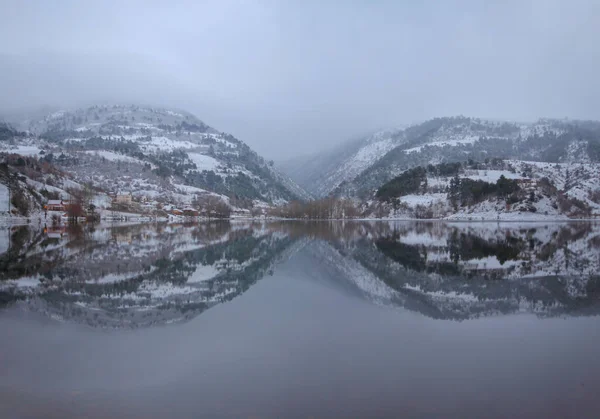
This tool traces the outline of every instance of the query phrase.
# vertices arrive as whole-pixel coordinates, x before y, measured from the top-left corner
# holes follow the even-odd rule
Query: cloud
[[[284,157],[314,151],[368,131],[438,116],[461,114],[496,118],[533,119],[542,116],[597,118],[600,107],[600,84],[594,70],[600,65],[599,32],[600,4],[594,1],[562,1],[548,0],[493,2],[468,1],[428,2],[336,2],[214,1],[200,2],[102,1],[56,1],[0,2],[0,15],[5,16],[0,32],[0,110],[49,104],[64,106],[112,101],[159,104],[187,109],[220,130],[231,132],[268,157]]]

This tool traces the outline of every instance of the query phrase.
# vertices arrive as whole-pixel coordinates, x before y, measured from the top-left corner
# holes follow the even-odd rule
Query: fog
[[[543,116],[600,119],[600,82],[596,74],[600,58],[599,1],[518,0],[501,2],[481,1],[430,2],[394,1],[385,2],[257,1],[59,1],[0,1],[0,111],[6,115],[43,106],[69,107],[110,102],[148,104],[186,109],[217,129],[232,133],[269,158],[282,159],[319,150],[377,129],[392,127],[433,117],[459,114],[500,119],[533,120]]]

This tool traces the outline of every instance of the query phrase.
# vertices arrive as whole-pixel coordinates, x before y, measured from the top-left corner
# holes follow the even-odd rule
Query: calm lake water
[[[190,225],[96,226],[45,229],[22,227],[0,230],[0,418],[78,417],[370,417],[598,417],[600,399],[600,225],[581,223],[558,224],[436,223],[314,223],[287,222],[281,223],[211,223]]]

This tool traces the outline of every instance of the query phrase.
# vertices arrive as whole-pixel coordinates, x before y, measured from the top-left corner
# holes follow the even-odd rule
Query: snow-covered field
[[[189,152],[188,155],[190,159],[195,164],[199,172],[206,170],[208,171],[215,170],[221,163],[213,157],[193,152]]]
[[[503,176],[508,179],[521,179],[523,178],[520,174],[512,172],[508,170],[466,170],[465,177],[475,180],[481,180],[490,183],[495,183]]]
[[[151,141],[149,142],[140,143],[141,147],[149,151],[173,151],[177,149],[192,149],[198,147],[198,144],[193,143],[188,141],[183,141],[173,140],[166,137],[152,137]]]
[[[462,137],[452,138],[452,137],[442,140],[433,141],[425,144],[407,149],[403,150],[407,154],[416,152],[420,152],[426,147],[437,147],[454,146],[468,144],[472,144],[479,140],[479,136],[460,136]]]
[[[568,216],[561,213],[551,205],[548,199],[545,198],[536,203],[537,212],[507,210],[505,202],[501,201],[485,201],[475,205],[470,208],[462,208],[458,211],[445,217],[445,219],[452,220],[478,221],[485,220],[518,221],[530,221],[569,220]]]
[[[421,205],[428,206],[435,203],[441,202],[445,202],[447,198],[447,193],[426,193],[428,194],[416,195],[412,194],[403,196],[399,198],[401,202],[406,204],[412,207],[416,207],[417,205]]]
[[[192,275],[187,279],[187,284],[199,283],[204,282],[213,278],[219,274],[219,270],[212,265],[199,265]]]
[[[27,156],[39,156],[41,150],[40,148],[36,146],[24,145],[18,145],[16,146],[12,146],[7,150],[8,152],[22,155]]]
[[[101,150],[89,150],[84,153],[88,154],[111,161],[120,161],[130,163],[134,163],[144,165],[145,162],[136,158],[117,153],[111,151]]]

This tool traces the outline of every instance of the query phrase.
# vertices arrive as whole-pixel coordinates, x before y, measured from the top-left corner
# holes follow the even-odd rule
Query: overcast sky
[[[600,0],[557,0],[389,1],[194,1],[58,0],[54,1],[0,0],[0,110],[52,105],[67,107],[98,102],[129,102],[178,107],[190,111],[214,128],[232,133],[269,158],[283,158],[318,150],[368,132],[438,116],[458,115],[528,120],[543,116],[600,119]]]

